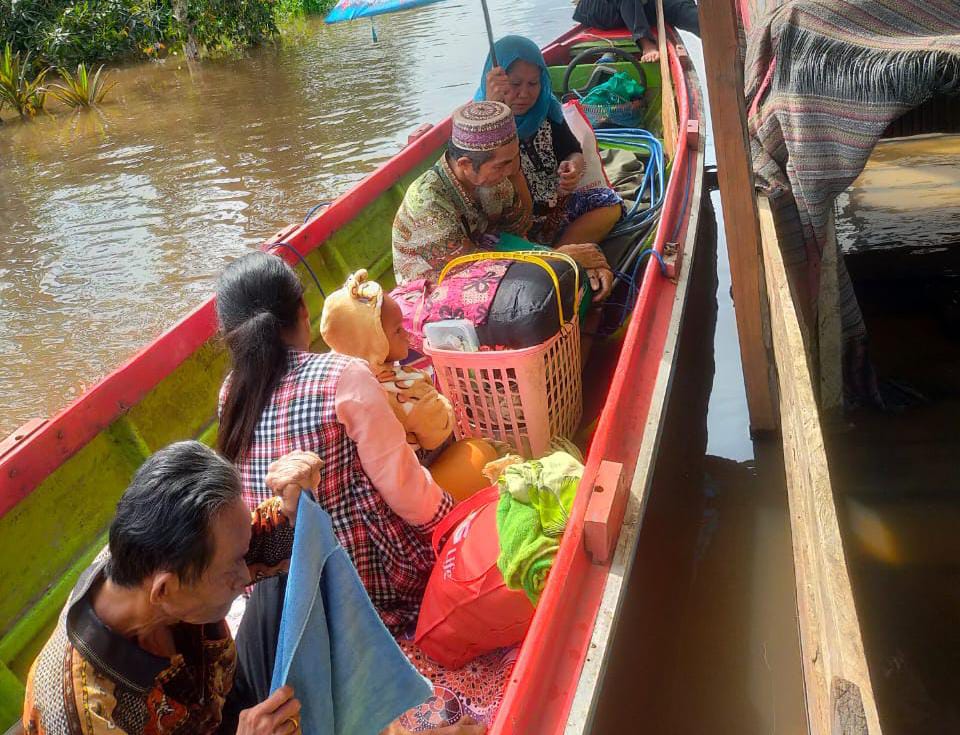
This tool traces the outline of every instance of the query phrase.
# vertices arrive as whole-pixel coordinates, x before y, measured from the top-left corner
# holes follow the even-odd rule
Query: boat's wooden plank
[[[586,85],[596,66],[596,55],[574,69],[571,73],[569,83],[570,89],[578,89]],[[659,65],[655,63],[642,63],[640,65],[643,71],[647,89],[651,91],[658,90],[662,84],[661,70]],[[558,96],[562,94],[563,79],[567,69],[566,63],[547,67],[553,89]],[[625,72],[632,77],[639,80],[632,63],[625,61],[616,60],[603,63],[603,66],[612,68],[617,71]]]
[[[624,520],[628,496],[626,479],[623,475],[623,466],[619,463],[601,461],[584,519],[584,541],[587,552],[595,564],[607,564],[612,559]]]
[[[835,415],[842,410],[843,395],[841,318],[838,273],[838,252],[836,238],[834,216],[831,210],[828,222],[826,243],[822,254],[817,316],[818,322],[819,385],[820,407],[823,416]]]
[[[793,539],[797,599],[806,701],[811,734],[880,735],[880,726],[839,529],[819,417],[802,332],[777,238],[769,202],[763,197],[758,202],[764,269],[770,312],[770,322],[779,382],[779,407]]]
[[[14,722],[22,713],[22,706],[25,690],[19,678],[12,673],[4,664],[0,662],[0,723]],[[16,730],[12,728],[8,733]]]
[[[738,52],[736,12],[731,0],[700,0],[699,9],[701,27],[711,31],[702,38],[702,45],[716,151],[719,180],[735,310],[751,429],[756,432],[776,430],[776,412],[771,380],[771,366],[763,335],[761,288],[762,278],[759,269],[760,240],[754,192],[754,180],[749,152],[743,86],[743,66]]]
[[[34,434],[48,422],[48,418],[36,417],[27,421],[0,443],[0,459],[13,450],[22,442],[26,440]]]
[[[33,606],[89,546],[107,527],[114,513],[116,502],[138,464],[117,443],[117,439],[107,430],[98,435],[67,463],[57,469],[32,493],[18,503],[13,510],[0,518],[0,572],[4,593],[0,598],[0,630],[4,631],[4,638],[20,617],[34,613]]]
[[[663,132],[664,150],[669,158],[673,160],[676,150],[676,143],[678,127],[675,96],[669,70],[669,63],[667,49],[667,38],[664,19],[663,0],[657,0],[656,4],[659,59],[662,81],[662,100],[661,115],[663,122]]]

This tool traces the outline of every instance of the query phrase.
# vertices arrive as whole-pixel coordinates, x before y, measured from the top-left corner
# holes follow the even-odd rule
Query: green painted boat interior
[[[4,730],[20,717],[24,693],[24,683],[31,663],[46,640],[78,576],[105,545],[108,527],[119,499],[136,469],[151,453],[174,441],[195,437],[211,445],[216,438],[216,409],[219,388],[229,366],[225,349],[215,336],[203,345],[137,403],[52,473],[32,493],[0,519],[0,573],[4,593],[0,598],[0,727]],[[435,157],[430,157],[386,191],[305,258],[327,294],[339,287],[350,273],[362,267],[388,288],[393,286],[391,231],[394,215],[409,184],[433,164]],[[657,64],[644,64],[648,83],[647,114],[651,132],[659,133],[660,70]],[[323,299],[302,263],[297,269],[305,288],[305,300],[312,316],[316,350],[326,349],[319,339],[319,318]],[[571,77],[574,86],[585,83],[594,66],[580,66]],[[565,66],[550,68],[555,89],[561,85]],[[617,65],[637,78],[632,64]],[[605,350],[615,363],[619,348]]]

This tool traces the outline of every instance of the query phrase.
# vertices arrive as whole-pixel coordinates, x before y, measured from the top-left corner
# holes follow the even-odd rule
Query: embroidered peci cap
[[[494,101],[472,101],[454,110],[451,142],[458,148],[468,151],[490,151],[509,143],[518,136],[513,113],[507,105]]]

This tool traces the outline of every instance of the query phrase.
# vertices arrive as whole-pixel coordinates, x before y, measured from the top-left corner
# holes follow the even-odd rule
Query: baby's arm
[[[412,433],[422,448],[432,450],[442,445],[453,431],[453,411],[449,400],[438,392],[429,376],[423,371],[400,367],[393,367],[394,376],[390,382],[391,386],[385,387],[390,397],[401,409],[398,415],[408,433]]]
[[[344,369],[337,387],[336,412],[348,435],[356,444],[361,465],[365,473],[391,509],[404,520],[422,531],[430,530],[453,506],[452,498],[438,486],[426,468],[421,467],[415,453],[405,441],[403,426],[394,416],[383,390],[365,364],[359,361]]]

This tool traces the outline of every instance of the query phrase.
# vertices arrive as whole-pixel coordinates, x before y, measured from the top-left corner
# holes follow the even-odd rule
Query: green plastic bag
[[[586,105],[603,106],[610,106],[626,104],[643,98],[646,88],[625,72],[617,72],[610,79],[594,88],[582,98],[581,102]]]

